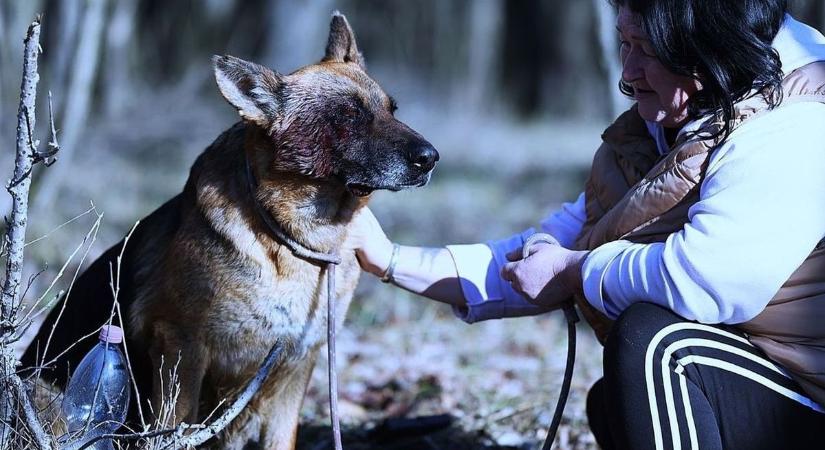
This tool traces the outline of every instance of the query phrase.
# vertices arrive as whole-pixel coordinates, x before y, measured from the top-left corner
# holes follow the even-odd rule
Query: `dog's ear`
[[[322,61],[341,62],[349,62],[357,64],[363,69],[366,68],[362,54],[358,51],[354,33],[347,20],[344,15],[337,11],[334,11],[330,25],[330,33],[328,39],[325,56]]]
[[[265,127],[269,125],[276,116],[278,109],[278,93],[283,84],[281,76],[273,71],[263,66],[234,57],[226,55],[213,57],[214,72],[218,86],[224,98],[237,109],[243,119]]]

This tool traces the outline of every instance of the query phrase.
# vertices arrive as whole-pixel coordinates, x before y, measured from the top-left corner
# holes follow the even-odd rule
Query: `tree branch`
[[[39,79],[38,68],[40,17],[37,17],[29,27],[24,42],[24,57],[16,140],[16,153],[14,175],[7,188],[12,197],[12,209],[5,238],[7,248],[6,277],[0,299],[0,364],[2,368],[2,391],[0,397],[0,448],[11,448],[13,415],[18,406],[22,411],[22,418],[33,439],[35,448],[43,450],[52,450],[51,440],[44,430],[31,403],[23,383],[15,371],[17,361],[9,344],[9,338],[15,331],[18,297],[23,269],[23,258],[25,243],[25,235],[28,219],[28,202],[32,167],[37,161],[36,141],[32,137],[35,124],[35,112],[36,90]]]
[[[51,439],[46,433],[40,422],[36,411],[30,401],[28,394],[23,383],[19,377],[15,374],[10,378],[10,382],[14,385],[17,403],[23,409],[23,418],[26,425],[34,438],[38,448],[42,450],[51,449]]]
[[[35,109],[36,87],[39,80],[37,69],[38,45],[40,30],[39,17],[30,25],[25,42],[23,77],[18,115],[16,159],[13,181],[7,188],[13,199],[13,205],[6,237],[8,245],[8,258],[6,266],[6,277],[0,301],[0,311],[3,327],[2,333],[5,335],[12,324],[11,315],[16,299],[22,274],[23,252],[27,222],[29,189],[31,180],[29,176],[33,163],[31,131],[35,123]]]

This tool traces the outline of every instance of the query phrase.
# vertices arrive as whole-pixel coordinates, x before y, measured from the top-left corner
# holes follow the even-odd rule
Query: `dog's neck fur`
[[[366,204],[366,200],[353,196],[340,181],[329,179],[312,179],[307,176],[274,170],[273,160],[275,153],[271,141],[262,131],[248,129],[244,149],[246,161],[250,166],[254,189],[254,200],[262,207],[258,212],[268,215],[287,236],[309,250],[319,253],[337,254],[346,236],[347,227],[355,212]]]
[[[238,123],[218,137],[213,145],[204,152],[193,167],[190,180],[195,191],[196,203],[211,207],[201,209],[211,227],[231,241],[256,239],[274,251],[283,244],[271,231],[255,207],[256,200],[265,212],[293,240],[317,253],[338,253],[346,237],[347,227],[355,212],[366,204],[367,198],[354,197],[339,181],[329,179],[321,180],[274,170],[272,164],[275,152],[265,133],[250,125]],[[238,231],[227,228],[227,214],[243,215],[253,235],[237,235]],[[256,181],[254,196],[250,192],[246,171],[246,157]],[[223,184],[216,184],[214,180],[228,180]],[[226,161],[232,161],[232,167],[226,167]],[[246,248],[246,243],[239,243],[239,248]],[[226,177],[226,171],[232,172],[232,176]]]
[[[361,205],[348,193],[326,183],[309,183],[304,179],[280,172],[266,177],[267,169],[261,170],[263,176],[256,174],[252,175],[259,180],[255,194],[255,199],[262,207],[261,214],[268,214],[275,223],[290,238],[313,252],[324,253],[338,253],[341,245],[346,236],[346,228],[354,213]]]

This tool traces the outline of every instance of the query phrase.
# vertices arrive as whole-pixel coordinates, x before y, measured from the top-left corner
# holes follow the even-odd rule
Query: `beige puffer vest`
[[[662,157],[635,107],[618,118],[603,134],[603,143],[596,153],[585,191],[587,220],[575,246],[580,249],[593,249],[607,242],[623,239],[638,243],[664,242],[671,233],[681,230],[688,219],[688,208],[699,199],[699,189],[713,149],[718,145],[718,139],[701,139],[721,127],[720,123],[708,123],[697,137],[680,137],[667,155]],[[785,367],[815,401],[825,406],[825,246],[821,242],[781,288],[762,313],[753,319],[735,326],[747,334],[751,342],[762,350],[773,360]],[[809,101],[825,103],[825,62],[817,62],[795,70],[783,80],[784,99],[780,107],[796,102]],[[734,128],[756,116],[768,112],[767,106],[760,95],[735,104]],[[610,321],[580,297],[576,302],[602,342],[610,327]],[[819,209],[825,205],[810,205]]]

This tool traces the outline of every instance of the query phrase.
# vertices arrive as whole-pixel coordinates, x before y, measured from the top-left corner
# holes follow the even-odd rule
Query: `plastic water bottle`
[[[69,433],[68,438],[73,442],[87,441],[92,438],[117,431],[124,422],[128,408],[130,394],[129,377],[126,361],[118,346],[123,340],[123,330],[116,326],[103,326],[99,336],[100,342],[85,356],[75,370],[65,391],[62,409]],[[102,450],[114,449],[110,439],[101,439],[88,448]]]

